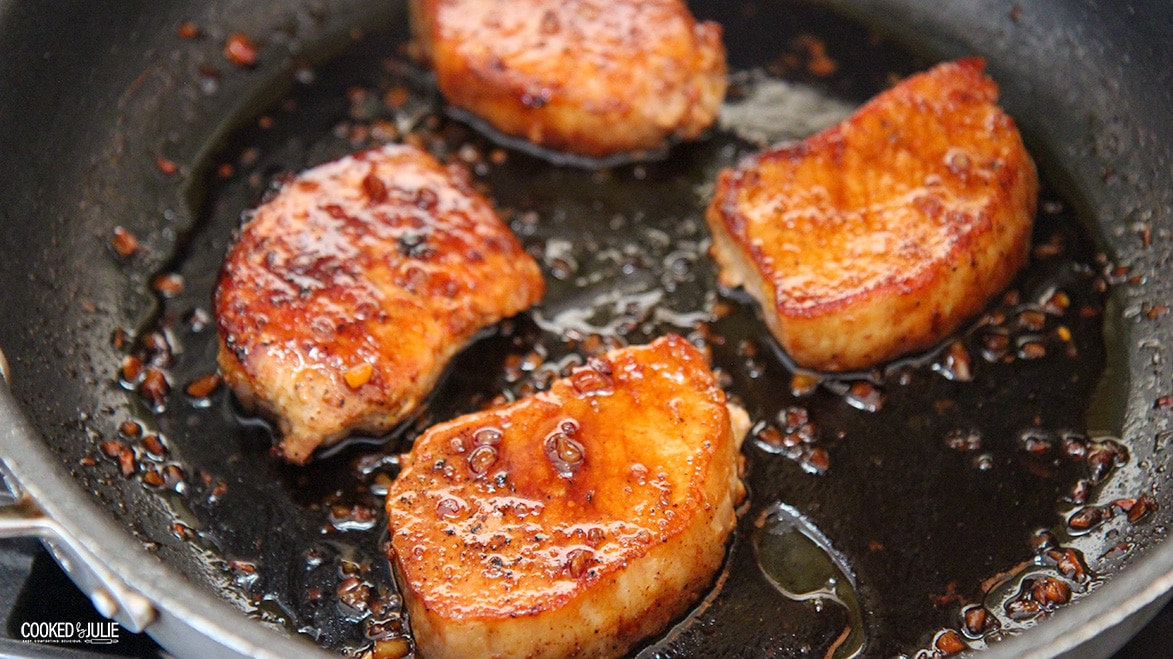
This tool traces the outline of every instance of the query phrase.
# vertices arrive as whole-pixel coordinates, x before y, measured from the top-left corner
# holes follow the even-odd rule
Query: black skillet
[[[1000,310],[1006,322],[976,326],[962,338],[973,358],[973,381],[952,381],[941,357],[825,383],[811,396],[790,393],[791,372],[760,330],[751,305],[734,292],[714,293],[701,219],[706,180],[754,145],[723,129],[702,144],[678,146],[667,160],[595,173],[560,168],[512,151],[500,163],[489,143],[435,110],[427,80],[404,63],[404,12],[395,3],[109,3],[0,3],[0,224],[4,226],[0,342],[9,363],[0,438],[8,479],[26,498],[4,511],[3,532],[40,534],[102,611],[133,629],[145,629],[175,654],[204,656],[212,652],[281,656],[311,652],[310,637],[329,649],[357,649],[403,630],[381,546],[377,493],[415,432],[427,423],[541,386],[543,371],[599,346],[676,330],[710,342],[716,364],[756,421],[784,430],[776,412],[801,407],[815,424],[810,440],[788,447],[747,439],[750,501],[716,594],[645,652],[650,655],[824,654],[852,618],[831,596],[804,600],[780,592],[804,589],[787,573],[785,532],[790,515],[824,551],[805,555],[844,566],[838,599],[859,601],[867,655],[912,654],[942,642],[942,630],[964,632],[963,607],[983,602],[1003,627],[966,643],[1009,655],[1110,652],[1140,626],[1173,582],[1173,550],[1162,543],[1171,511],[1164,446],[1172,384],[1163,364],[1171,336],[1167,248],[1171,233],[1173,8],[1140,3],[1109,9],[1058,2],[830,2],[869,29],[815,4],[696,2],[697,15],[722,20],[733,69],[767,68],[769,75],[842,104],[857,104],[898,77],[951,57],[983,54],[1048,183],[1035,242],[1062,245],[1059,256],[1040,253]],[[269,430],[241,416],[223,390],[202,401],[182,389],[212,369],[210,332],[199,328],[219,259],[241,214],[275,178],[390,135],[382,118],[415,131],[438,154],[464,158],[546,269],[552,288],[544,304],[466,351],[417,422],[382,440],[358,440],[302,471],[268,458]],[[163,409],[118,383],[118,367],[129,353],[159,362],[174,384]],[[234,32],[251,37],[260,56],[253,66],[227,61],[221,48]],[[1030,591],[1046,577],[1066,583],[1075,601],[1065,606]],[[142,242],[137,254],[121,258],[110,245],[115,225],[125,227]],[[164,299],[151,288],[157,274],[183,274],[184,290]],[[761,81],[738,75],[731,103],[754,103]],[[831,74],[810,65],[813,40],[815,36],[838,66]],[[1003,330],[1020,358],[982,357]],[[122,424],[131,420],[164,437],[164,455]],[[1097,504],[1100,524],[1085,533],[1070,518]],[[1075,548],[1083,576],[1048,555]],[[150,342],[154,330],[167,338],[171,360]],[[1086,459],[1097,448],[1113,448],[1108,462]],[[125,477],[117,457],[122,446],[132,451]],[[1072,301],[1063,312],[1051,293],[1062,289]],[[1080,505],[1079,480],[1094,480]]]

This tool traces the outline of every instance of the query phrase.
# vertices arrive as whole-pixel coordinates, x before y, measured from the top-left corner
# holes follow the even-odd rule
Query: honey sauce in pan
[[[935,351],[872,371],[825,378],[795,369],[779,350],[744,293],[718,290],[703,213],[716,172],[769,142],[798,138],[831,124],[894,80],[929,66],[856,26],[803,4],[770,13],[721,4],[696,10],[725,24],[733,84],[720,127],[699,143],[677,145],[661,160],[593,170],[554,166],[539,157],[500,147],[444,112],[428,76],[405,57],[405,26],[373,34],[335,61],[293,72],[293,91],[239,130],[207,164],[203,217],[157,284],[162,313],[128,341],[120,378],[143,412],[102,448],[110,468],[159,493],[176,516],[168,542],[193,543],[222,571],[226,592],[257,619],[307,636],[333,651],[397,656],[412,651],[409,629],[385,554],[386,524],[381,500],[414,436],[436,422],[540,391],[595,353],[676,331],[707,351],[726,391],[756,422],[743,448],[749,501],[714,589],[691,613],[638,654],[661,657],[757,654],[836,657],[950,654],[1022,629],[1094,586],[1106,530],[1144,521],[1154,502],[1143,497],[1102,501],[1103,486],[1130,456],[1119,440],[1089,432],[1087,415],[1105,360],[1102,318],[1107,289],[1120,275],[1097,253],[1068,204],[1044,184],[1030,265],[988,313]],[[463,163],[543,270],[549,289],[541,305],[488,331],[457,357],[423,410],[386,437],[350,439],[302,469],[270,457],[273,429],[243,414],[215,377],[216,332],[209,311],[219,266],[243,214],[289,174],[387,140],[414,143],[446,161]]]

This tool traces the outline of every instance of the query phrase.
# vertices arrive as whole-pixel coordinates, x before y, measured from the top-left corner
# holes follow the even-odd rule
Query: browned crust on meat
[[[598,358],[544,392],[496,410],[475,414],[432,428],[418,440],[387,498],[393,562],[399,572],[417,643],[427,657],[502,656],[617,656],[679,615],[708,587],[723,559],[725,542],[735,525],[734,507],[744,492],[736,473],[737,440],[725,398],[699,351],[678,336],[668,336],[644,347],[623,349]],[[584,460],[568,474],[547,455],[547,440],[573,421],[569,437],[579,444]],[[474,472],[479,429],[496,427],[502,434],[489,467]]]
[[[484,326],[525,309],[542,297],[544,284],[538,267],[479,194],[463,179],[418,149],[390,144],[316,167],[298,176],[258,208],[228,252],[214,299],[221,347],[217,358],[225,380],[244,404],[276,419],[283,435],[279,449],[285,460],[306,463],[314,449],[354,432],[383,433],[407,416],[431,389],[448,359]]]
[[[439,87],[449,103],[477,115],[504,134],[528,140],[545,148],[598,158],[662,146],[668,137],[693,139],[714,122],[726,89],[726,65],[719,24],[696,21],[681,0],[515,0],[507,3],[490,0],[413,0],[410,4],[416,41],[436,72]]]
[[[777,147],[720,173],[707,215],[714,239],[713,255],[722,268],[722,283],[745,286],[761,303],[771,332],[799,366],[830,371],[862,369],[934,345],[984,308],[1026,262],[1038,188],[1036,169],[1011,118],[996,105],[997,85],[983,74],[984,61],[974,58],[944,64],[906,80],[870,101],[843,123],[799,143]]]

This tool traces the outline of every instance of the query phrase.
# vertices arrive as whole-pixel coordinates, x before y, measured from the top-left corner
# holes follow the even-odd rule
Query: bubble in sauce
[[[574,476],[580,469],[585,459],[585,447],[572,437],[579,429],[578,423],[571,419],[567,419],[560,424],[558,430],[550,434],[546,439],[544,445],[546,455],[560,475],[566,478]]]
[[[468,457],[469,467],[474,476],[479,477],[485,475],[496,462],[498,458],[497,449],[490,445],[481,445],[472,450]]]
[[[584,367],[575,368],[570,375],[570,384],[578,396],[607,395],[613,393],[613,385],[610,377],[595,367],[589,365]]]

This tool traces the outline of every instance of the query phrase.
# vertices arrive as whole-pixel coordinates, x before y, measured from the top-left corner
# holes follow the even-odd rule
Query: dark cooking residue
[[[174,513],[171,542],[189,542],[221,569],[226,590],[248,614],[344,653],[396,658],[412,652],[408,624],[385,554],[386,520],[382,500],[412,439],[431,424],[540,391],[602,351],[677,331],[710,355],[723,387],[756,423],[743,449],[750,498],[717,592],[643,656],[709,655],[756,647],[777,649],[777,656],[872,655],[940,656],[980,647],[1032,624],[1095,585],[1098,566],[1129,552],[1129,526],[1147,520],[1157,502],[1143,491],[1126,498],[1100,495],[1130,455],[1121,440],[1088,428],[1086,414],[1104,363],[1102,316],[1108,287],[1129,275],[1096,254],[1061,196],[1044,187],[1030,267],[985,315],[936,351],[879,369],[829,378],[796,369],[779,352],[746,296],[717,289],[702,213],[715,173],[755,148],[763,126],[737,126],[735,117],[761,117],[754,104],[768,104],[774,122],[814,130],[899,77],[926,65],[806,4],[785,12],[713,16],[749,40],[729,44],[735,75],[726,124],[706,142],[677,146],[667,160],[594,171],[562,168],[493,144],[443,114],[427,79],[402,56],[399,36],[368,39],[332,65],[295,71],[293,93],[239,132],[208,167],[207,208],[169,270],[152,279],[163,310],[149,326],[111,338],[125,356],[114,379],[139,402],[140,418],[124,420],[117,437],[96,439],[92,466],[138,480]],[[387,438],[354,438],[303,469],[270,458],[271,428],[241,414],[215,373],[216,335],[208,310],[220,263],[243,212],[286,175],[388,140],[409,142],[468,169],[543,269],[550,288],[541,307],[502,324],[461,354],[423,410]],[[112,258],[131,258],[133,236],[114,235]],[[775,53],[769,62],[743,60],[755,48]]]

